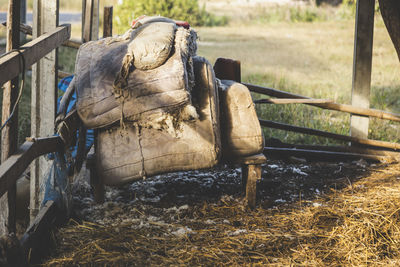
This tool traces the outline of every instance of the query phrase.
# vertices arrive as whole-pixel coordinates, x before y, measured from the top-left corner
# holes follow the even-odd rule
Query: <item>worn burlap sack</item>
[[[138,32],[129,45],[128,50],[132,51],[134,61],[134,65],[137,69],[146,70],[157,68],[165,62],[169,56],[174,44],[176,25],[172,23],[159,22],[155,22],[150,24],[142,26],[141,28],[137,30]]]
[[[153,69],[141,70],[134,67],[132,62],[126,62],[129,43],[135,38],[135,31],[131,32],[131,38],[127,40],[115,38],[108,38],[83,44],[78,52],[75,70],[75,85],[77,93],[77,109],[80,117],[87,128],[99,128],[108,126],[120,120],[127,121],[138,121],[141,117],[154,113],[176,110],[190,103],[190,91],[193,84],[193,70],[191,58],[195,53],[196,47],[195,43],[196,35],[194,31],[179,27],[175,33],[173,47],[169,56],[163,64]],[[125,80],[118,81],[118,89],[115,85],[116,79],[124,68],[129,74]],[[141,27],[147,27],[152,24],[146,24]]]
[[[180,113],[162,113],[154,114],[148,123],[141,126],[137,124],[126,123],[126,128],[115,126],[108,129],[98,129],[96,158],[98,173],[107,185],[117,185],[157,174],[175,171],[188,170],[212,167],[218,163],[220,152],[218,93],[215,83],[215,77],[211,66],[204,58],[195,57],[194,62],[196,84],[192,92],[192,102],[197,111],[198,119],[184,120]]]
[[[250,93],[247,87],[239,83],[228,80],[222,80],[219,88],[220,94],[221,126],[221,136],[223,148],[223,157],[230,158],[240,156],[247,156],[257,154],[262,152],[264,145],[264,140],[261,128]]]

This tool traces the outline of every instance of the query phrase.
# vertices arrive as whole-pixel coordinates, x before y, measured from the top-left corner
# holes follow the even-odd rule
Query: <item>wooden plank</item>
[[[383,156],[389,158],[395,161],[400,161],[400,153],[382,149],[382,148],[377,149],[361,147],[343,146],[334,146],[312,145],[283,143],[277,139],[272,138],[265,141],[265,147],[290,148],[296,149],[315,150],[320,151],[341,152],[345,153],[366,154],[372,155]]]
[[[21,32],[27,35],[32,35],[32,28],[31,26],[26,24],[22,22],[21,22],[19,26],[19,28],[20,32]],[[7,22],[3,22],[2,25],[6,27],[7,27]]]
[[[103,20],[103,37],[110,37],[112,36],[112,32],[113,22],[112,24],[113,16],[113,6],[106,6],[104,7]]]
[[[82,42],[87,42],[91,40],[92,40],[92,36],[93,18],[93,8],[94,0],[85,0],[86,4],[85,9],[85,14],[83,30],[83,38]]]
[[[48,255],[49,250],[50,246],[51,235],[51,231],[57,219],[58,211],[56,203],[50,200],[45,203],[45,204],[40,210],[38,214],[32,222],[21,239],[20,242],[25,255],[29,255],[29,264],[39,264],[44,257]]]
[[[58,90],[57,85],[58,81],[57,76],[57,51],[53,49],[35,64],[32,68],[32,83],[31,106],[31,137],[41,137],[52,136],[55,131],[55,119],[57,103],[57,94]],[[55,30],[58,24],[59,1],[36,0],[34,3],[33,34],[33,38],[39,38],[43,34]],[[43,198],[43,193],[39,189],[46,174],[51,166],[52,162],[45,157],[41,157],[34,161],[31,167],[31,188],[30,195],[31,199],[30,204],[31,220],[35,217]]]
[[[70,39],[68,40],[61,45],[64,46],[72,48],[79,49],[79,48],[82,44],[82,42],[78,40]],[[26,34],[28,35],[32,35],[32,31],[33,31],[31,26],[23,23],[20,23],[20,28],[19,28],[21,32]],[[8,24],[5,22],[3,22],[2,25],[5,26]]]
[[[54,30],[48,32],[20,47],[21,54],[22,54],[25,61],[25,68],[26,70],[36,62],[47,54],[51,51],[59,46],[64,42],[70,38],[70,25],[65,25],[58,27]],[[15,77],[23,71],[22,66],[22,62],[21,55],[17,52],[13,52],[4,54],[0,58],[0,85],[7,81]]]
[[[385,148],[389,148],[395,150],[400,150],[400,144],[374,140],[366,139],[343,135],[337,134],[319,130],[303,127],[290,125],[282,123],[275,122],[267,120],[260,120],[260,124],[265,127],[268,127],[278,129],[306,134],[320,136],[340,140],[356,143],[361,145],[365,145]]]
[[[92,0],[93,9],[92,12],[92,24],[91,31],[92,31],[90,40],[98,40],[99,36],[99,21],[100,17],[99,10],[99,0]]]
[[[383,111],[374,109],[361,108],[350,105],[334,103],[327,103],[325,104],[306,104],[313,106],[325,109],[333,110],[364,116],[374,117],[376,118],[388,120],[400,122],[400,114],[397,114]],[[287,92],[271,88],[254,85],[246,83],[241,83],[248,87],[249,90],[253,92],[267,95],[280,98],[287,98],[308,99],[312,99],[305,96],[294,94]]]
[[[375,7],[375,0],[358,0],[357,5],[355,35],[354,55],[353,72],[352,104],[354,107],[369,108],[370,100],[371,75],[373,42],[374,19]],[[350,135],[354,137],[363,138],[368,138],[369,118],[357,116],[353,114],[350,120]]]
[[[27,4],[27,0],[20,0],[21,5],[20,8],[20,24],[25,24],[26,22]],[[23,43],[26,41],[26,35],[24,33],[20,33],[20,42]]]
[[[69,40],[68,40],[61,45],[64,46],[72,48],[79,49],[82,44],[82,42],[75,40],[71,40],[73,39]]]
[[[332,100],[322,99],[297,99],[287,98],[284,98],[280,99],[263,99],[255,100],[254,103],[259,104],[319,104],[330,103],[334,102]]]
[[[82,0],[82,5],[81,22],[81,41],[84,42],[84,33],[85,25],[86,17],[85,19],[86,11],[86,0]]]
[[[337,162],[341,160],[355,160],[362,159],[383,162],[391,161],[392,159],[390,157],[367,154],[360,154],[356,153],[342,152],[322,151],[293,148],[264,147],[264,152],[265,154],[272,158],[287,158],[292,156],[301,158],[305,158],[309,160],[320,161],[333,161]]]
[[[60,136],[53,136],[52,137],[33,139],[27,141],[17,150],[15,154],[10,157],[4,162],[0,166],[0,197],[5,193],[7,189],[11,187],[26,169],[29,165],[36,157],[47,154],[51,152],[62,151],[64,147],[64,144]]]
[[[3,92],[2,115],[2,125],[8,121],[8,124],[3,129],[1,133],[1,162],[3,162],[16,151],[18,142],[18,109],[15,109],[12,119],[8,120],[17,102],[19,87],[18,76],[13,79],[5,84]],[[8,193],[0,198],[0,236],[17,231],[16,230],[16,183],[14,182],[8,189]],[[20,0],[9,1],[7,21],[7,40],[6,51],[8,52],[19,47],[20,37],[19,27],[20,19]]]
[[[87,166],[90,171],[90,183],[93,193],[95,203],[100,204],[104,203],[105,199],[105,188],[103,180],[102,180],[98,174],[97,170],[96,161],[96,155],[93,153],[87,155]]]
[[[217,59],[214,65],[214,71],[217,78],[223,80],[232,80],[237,82],[241,82],[241,62],[237,60],[222,58],[217,58]]]

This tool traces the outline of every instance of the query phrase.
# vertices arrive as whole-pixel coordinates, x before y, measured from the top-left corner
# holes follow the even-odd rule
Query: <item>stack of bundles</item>
[[[147,17],[138,21],[133,28],[123,36],[108,38],[84,44],[78,53],[73,84],[77,92],[77,109],[80,117],[87,128],[98,129],[96,159],[98,172],[106,185],[117,185],[144,177],[171,171],[207,168],[216,165],[220,156],[219,115],[216,81],[211,65],[204,59],[196,56],[196,33],[189,28],[180,27],[172,20],[160,17]]]

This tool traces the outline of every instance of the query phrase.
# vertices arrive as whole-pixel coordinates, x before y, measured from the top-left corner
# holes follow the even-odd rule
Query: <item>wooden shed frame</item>
[[[32,110],[32,136],[21,147],[17,148],[17,116],[13,117],[3,129],[1,142],[2,162],[0,169],[0,236],[15,232],[15,216],[16,182],[24,171],[39,156],[64,149],[64,143],[59,136],[53,136],[56,104],[56,90],[57,78],[69,75],[57,70],[56,48],[62,45],[78,48],[82,42],[70,40],[71,29],[70,25],[58,25],[59,6],[58,1],[35,0],[34,9],[34,24],[33,29],[20,24],[20,0],[10,0],[7,26],[8,52],[0,57],[0,84],[6,83],[3,99],[3,124],[9,117],[18,98],[18,75],[33,65]],[[396,150],[400,148],[398,144],[367,139],[368,129],[368,117],[372,117],[400,121],[400,115],[387,112],[369,109],[374,15],[375,0],[358,0],[355,33],[352,105],[344,105],[327,101],[311,99],[306,97],[255,85],[245,84],[251,91],[283,99],[275,101],[275,104],[300,103],[351,113],[351,136],[340,135],[263,120],[259,120],[263,126],[317,135],[344,140],[352,143]],[[56,216],[56,207],[52,201],[48,201],[40,211],[39,185],[48,165],[42,158],[31,166],[31,223],[21,241],[25,252],[35,248],[40,237],[53,223]],[[83,41],[91,40],[98,32],[97,22],[98,18],[99,0],[83,0]],[[214,66],[217,77],[221,79],[229,79],[241,82],[239,61],[219,63]],[[344,152],[351,156],[361,156],[375,158],[386,157],[390,152],[369,153],[366,148]],[[65,120],[68,130],[77,128],[78,120],[76,112],[67,115]],[[19,31],[33,34],[34,39],[23,46],[19,46]],[[284,153],[293,154],[302,150],[267,148],[263,152]],[[103,20],[107,21],[105,33],[111,36],[112,22],[108,17]],[[112,8],[104,13],[112,16]],[[258,103],[269,102],[274,100],[265,100]],[[313,151],[304,147],[304,151]]]

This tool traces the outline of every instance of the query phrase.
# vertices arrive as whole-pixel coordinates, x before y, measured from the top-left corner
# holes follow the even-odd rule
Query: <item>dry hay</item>
[[[230,265],[319,266],[331,266],[400,265],[399,243],[400,239],[400,163],[379,167],[375,167],[357,181],[340,190],[334,190],[311,201],[301,201],[272,209],[262,209],[250,210],[245,207],[242,200],[228,196],[222,197],[218,203],[206,203],[189,207],[185,205],[179,208],[155,210],[147,206],[131,209],[132,220],[113,225],[102,225],[89,222],[78,223],[73,221],[57,234],[58,249],[54,252],[55,257],[47,261],[43,266],[94,266],[171,265]],[[162,212],[157,220],[153,215],[158,212]]]

